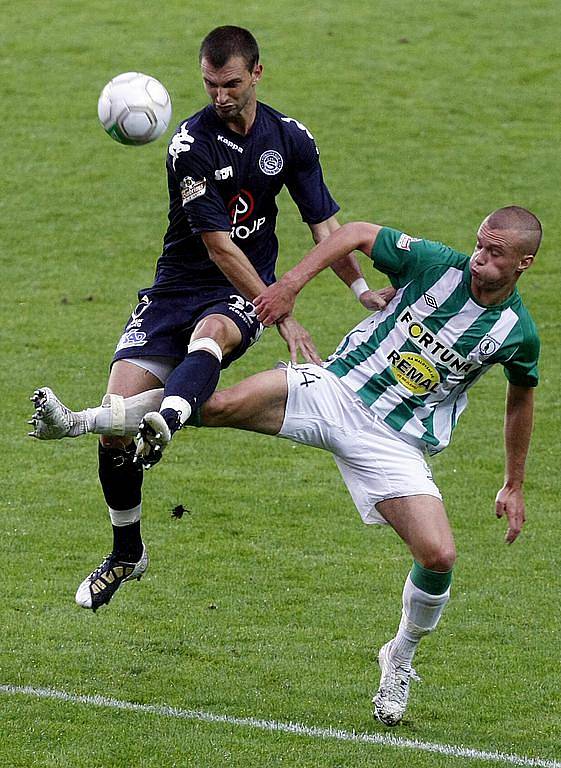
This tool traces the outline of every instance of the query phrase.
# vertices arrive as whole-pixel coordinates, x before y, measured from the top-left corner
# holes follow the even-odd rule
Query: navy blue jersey
[[[170,198],[169,222],[151,293],[188,288],[209,288],[230,285],[228,279],[209,258],[200,233],[226,230],[248,258],[264,282],[269,284],[275,281],[274,270],[278,252],[275,224],[278,211],[275,198],[285,184],[296,204],[305,223],[314,224],[326,220],[340,209],[324,184],[317,145],[305,126],[258,101],[255,121],[248,135],[243,136],[232,131],[219,119],[211,104],[181,123],[169,144],[167,160],[168,185]]]

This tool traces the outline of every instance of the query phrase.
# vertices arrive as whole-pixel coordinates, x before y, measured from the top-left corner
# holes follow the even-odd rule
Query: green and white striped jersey
[[[398,293],[384,310],[368,317],[351,331],[324,365],[360,396],[361,400],[408,442],[426,447],[430,453],[435,453],[447,446],[460,415],[467,404],[467,391],[493,364],[502,363],[508,380],[515,385],[534,388],[538,382],[539,338],[535,326],[516,289],[503,304],[487,307],[477,304],[470,287],[469,257],[440,243],[414,238],[390,228],[383,228],[378,234],[372,253],[375,267],[388,275]]]

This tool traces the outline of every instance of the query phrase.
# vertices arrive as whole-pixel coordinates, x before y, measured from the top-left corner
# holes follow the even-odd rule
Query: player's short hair
[[[199,53],[199,64],[203,58],[207,59],[213,68],[218,69],[222,68],[230,58],[239,56],[243,58],[249,71],[252,72],[254,68],[259,62],[259,50],[257,42],[253,35],[246,29],[235,26],[228,25],[215,28],[202,41]]]
[[[537,217],[531,212],[523,207],[515,206],[508,206],[496,210],[487,217],[486,222],[489,228],[499,230],[513,230],[517,232],[519,236],[520,245],[519,246],[525,255],[536,254],[541,242],[543,232],[541,223]]]

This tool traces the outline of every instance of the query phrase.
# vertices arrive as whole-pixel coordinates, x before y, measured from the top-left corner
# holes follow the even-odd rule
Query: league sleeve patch
[[[180,183],[181,194],[183,205],[195,199],[204,195],[206,191],[206,177],[198,181],[187,175]]]
[[[416,242],[420,242],[421,238],[412,237],[404,233],[402,233],[398,239],[396,243],[396,247],[402,250],[410,251],[410,244]]]

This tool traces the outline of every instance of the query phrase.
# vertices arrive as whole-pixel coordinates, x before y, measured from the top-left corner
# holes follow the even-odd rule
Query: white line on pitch
[[[217,714],[202,711],[182,709],[165,705],[142,704],[114,699],[98,695],[80,695],[47,688],[9,685],[0,685],[0,693],[25,695],[38,698],[53,699],[76,704],[83,704],[144,713],[180,719],[247,727],[272,732],[278,732],[309,737],[416,750],[446,755],[452,757],[463,758],[535,768],[561,768],[561,761],[522,756],[494,751],[483,751],[462,746],[426,742],[398,737],[385,733],[359,733],[331,728],[326,728],[247,717],[243,718]]]

